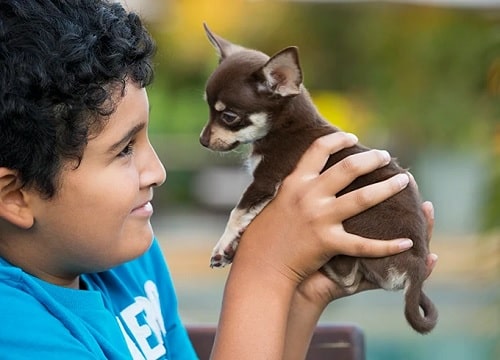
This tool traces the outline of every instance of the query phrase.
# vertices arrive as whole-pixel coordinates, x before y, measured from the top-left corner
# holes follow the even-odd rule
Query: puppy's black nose
[[[199,140],[201,145],[205,147],[208,147],[210,142],[210,131],[206,128],[205,128],[200,136]]]
[[[209,143],[209,138],[205,136],[201,135],[203,136],[200,136],[199,140],[201,145],[205,147],[208,147]]]

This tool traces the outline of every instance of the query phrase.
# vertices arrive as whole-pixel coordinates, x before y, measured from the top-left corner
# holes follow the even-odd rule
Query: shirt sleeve
[[[22,288],[29,285],[22,282],[14,282],[9,279],[0,279],[0,305],[2,309],[0,316],[0,346],[1,358],[7,360],[26,360],[35,358],[51,360],[62,359],[82,360],[99,359],[106,359],[105,355],[93,340],[91,335],[83,329],[77,326],[68,326],[68,323],[60,319],[70,317],[70,313],[66,313],[63,308],[48,307],[38,298],[33,295],[33,288],[28,292]],[[127,359],[117,355],[116,359]],[[39,292],[44,296],[43,290]]]

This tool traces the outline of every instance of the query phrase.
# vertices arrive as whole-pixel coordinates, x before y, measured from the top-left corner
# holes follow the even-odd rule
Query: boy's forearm
[[[258,259],[244,259],[242,255],[233,263],[226,285],[219,325],[212,355],[212,359],[278,359],[283,359],[289,311],[296,286],[294,282],[281,275],[274,269],[270,270],[272,265],[258,263]]]
[[[307,352],[310,345],[311,339],[320,317],[325,307],[322,305],[312,302],[307,299],[298,291],[296,291],[291,304],[287,325],[287,329],[285,347],[283,359],[288,360],[302,360],[306,358]]]

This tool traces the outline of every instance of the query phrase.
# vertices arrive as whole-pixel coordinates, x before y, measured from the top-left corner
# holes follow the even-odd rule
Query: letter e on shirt
[[[166,354],[166,349],[164,345],[164,338],[166,331],[160,306],[158,291],[156,285],[151,281],[145,281],[144,288],[146,297],[142,296],[135,297],[135,301],[120,312],[121,317],[123,324],[118,320],[121,329],[125,338],[130,351],[135,360],[155,360],[160,358]],[[131,338],[135,338],[135,342]]]

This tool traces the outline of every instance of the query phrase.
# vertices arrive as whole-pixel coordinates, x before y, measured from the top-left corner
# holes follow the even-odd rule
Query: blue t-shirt
[[[88,290],[76,290],[50,284],[28,274],[0,258],[0,359],[69,359],[73,360],[90,359],[152,359],[198,359],[179,317],[176,297],[170,275],[158,243],[155,239],[150,249],[141,257],[112,269],[99,273],[82,275],[81,278]]]

